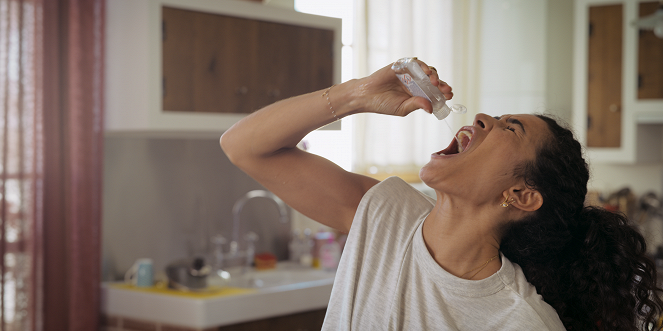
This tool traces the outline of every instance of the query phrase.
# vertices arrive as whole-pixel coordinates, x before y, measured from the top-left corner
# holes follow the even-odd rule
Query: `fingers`
[[[452,88],[445,82],[441,80],[439,80],[439,82],[438,89],[442,92],[446,100],[452,99],[453,95]]]
[[[443,86],[442,84],[446,85],[450,90],[450,87],[439,79],[439,76],[436,68],[432,66],[428,66],[427,64],[420,60],[416,59],[416,56],[415,58],[426,75],[428,75],[431,83],[439,88]],[[446,93],[448,93],[451,91],[444,92],[446,91],[442,91],[445,96],[446,97],[447,97]]]
[[[443,94],[445,99],[449,100],[453,98],[453,94],[452,89],[447,83],[439,79],[439,76],[436,68],[432,66],[429,66],[422,61],[417,59],[418,64],[419,63],[425,74],[429,76],[430,80],[433,85],[438,87]]]
[[[436,86],[439,79],[439,77],[437,71],[434,67],[430,66],[429,66],[425,63],[423,61],[417,60],[417,61],[422,69],[423,69],[424,73],[430,77],[432,83]]]
[[[426,65],[424,63],[425,67],[423,65],[422,68],[429,77],[433,85],[438,87],[444,96],[447,100],[451,99],[453,96],[452,88],[445,82],[439,79],[437,71],[435,67]]]
[[[401,116],[405,116],[410,113],[418,109],[422,109],[428,113],[432,113],[432,106],[429,100],[422,97],[411,97],[402,103],[398,108],[396,113]]]
[[[425,74],[429,76],[430,80],[433,85],[438,87],[443,94],[446,100],[450,100],[453,96],[452,88],[445,82],[439,79],[438,73],[436,68],[432,66],[429,66],[422,61],[417,59],[418,64],[419,63]]]

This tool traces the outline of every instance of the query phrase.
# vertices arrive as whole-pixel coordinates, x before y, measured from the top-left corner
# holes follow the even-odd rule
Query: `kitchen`
[[[218,138],[223,130],[206,129],[200,134],[186,134],[160,129],[150,133],[107,133],[104,140],[101,281],[119,281],[136,260],[142,258],[152,258],[155,275],[159,276],[169,263],[181,258],[210,252],[210,234],[222,234],[228,239],[233,238],[233,206],[245,193],[263,188],[232,165],[219,149]],[[453,10],[459,22],[447,23],[461,29],[448,52],[457,58],[459,54],[467,54],[450,81],[456,93],[453,101],[465,104],[470,111],[468,115],[452,115],[449,121],[454,128],[470,121],[472,114],[478,111],[492,114],[549,111],[581,128],[586,115],[577,111],[587,102],[582,96],[586,88],[578,58],[586,58],[587,54],[579,52],[578,24],[584,24],[577,13],[589,4],[602,4],[602,1],[543,0],[530,2],[513,0],[493,1],[468,1]],[[589,188],[605,197],[627,186],[636,198],[651,192],[660,197],[663,192],[663,163],[661,159],[661,118],[644,111],[637,113],[627,106],[633,102],[625,99],[622,111],[626,114],[622,124],[623,145],[611,154],[601,153],[600,147],[589,152],[592,174]],[[292,211],[290,223],[279,222],[279,211],[271,200],[253,199],[241,215],[241,232],[254,231],[260,237],[258,251],[269,250],[280,260],[288,259],[288,246],[293,228],[319,230],[318,226]],[[144,89],[134,91],[131,98],[122,98],[122,103],[151,102],[145,95],[154,95],[154,71],[145,75],[135,75],[129,83]],[[269,13],[293,9],[294,2],[274,0],[260,6],[271,6]],[[357,63],[356,73],[367,74],[385,63]],[[140,21],[140,10],[122,16],[148,26],[149,20]],[[110,70],[105,74],[116,83],[123,73]],[[107,15],[113,14],[113,6],[124,1],[107,0]],[[106,100],[117,100],[117,91],[107,90]],[[121,30],[108,18],[107,31]],[[108,34],[108,42],[116,42],[124,36]],[[632,151],[637,147],[646,149],[644,158]],[[145,68],[129,66],[128,72],[144,72]],[[623,45],[633,45],[633,32]],[[626,0],[629,16],[635,6]],[[625,91],[634,82],[624,78]],[[624,75],[637,69],[624,66]],[[151,58],[142,58],[143,63],[149,63],[152,71]],[[659,98],[654,110],[663,109]],[[357,38],[357,53],[361,49],[361,39]],[[119,330],[118,326],[108,325],[107,330]],[[337,72],[333,82],[343,81]],[[190,1],[197,4],[209,4],[205,1]],[[133,318],[139,321],[155,322],[148,319]],[[111,80],[107,88],[115,88]],[[398,59],[389,57],[386,62]],[[193,5],[191,9],[202,9]]]

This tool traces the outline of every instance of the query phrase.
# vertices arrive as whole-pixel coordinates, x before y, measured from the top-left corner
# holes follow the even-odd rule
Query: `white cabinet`
[[[107,0],[105,59],[106,64],[105,97],[105,129],[107,134],[129,134],[175,136],[202,136],[219,137],[221,133],[247,114],[223,110],[224,102],[220,102],[221,113],[173,110],[163,108],[164,93],[162,39],[163,35],[162,7],[167,7],[257,21],[328,30],[333,31],[331,83],[339,83],[341,75],[341,20],[300,13],[287,9],[271,7],[247,1],[218,0]],[[263,79],[259,73],[250,72],[252,66],[248,65],[246,78],[254,81]],[[236,67],[242,66],[244,58],[239,58],[232,65]],[[267,57],[271,54],[261,54],[257,56]],[[290,72],[295,72],[290,65]],[[279,62],[272,65],[279,66]],[[244,43],[243,39],[237,42]]]
[[[580,141],[587,146],[588,156],[592,162],[611,163],[631,163],[651,161],[660,161],[662,152],[663,98],[638,98],[639,70],[642,70],[643,59],[637,54],[642,47],[642,40],[638,29],[631,23],[640,16],[641,1],[631,0],[610,1],[602,0],[575,0],[573,103],[574,125]],[[611,25],[612,35],[606,35],[604,30],[597,29],[596,22],[590,22],[590,16]],[[610,142],[594,142],[593,134],[606,135],[615,134]],[[616,10],[616,18],[600,18],[603,10],[611,7]],[[597,33],[602,34],[603,44],[591,46],[590,33],[595,37]],[[663,47],[663,41],[650,40],[648,46]],[[662,77],[663,73],[659,70],[657,76]],[[602,132],[590,132],[594,129]],[[660,57],[654,61],[661,61]],[[601,86],[592,86],[597,83]]]

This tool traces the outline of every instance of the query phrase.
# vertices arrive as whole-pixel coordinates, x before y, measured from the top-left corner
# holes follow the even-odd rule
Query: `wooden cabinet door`
[[[325,88],[331,86],[333,82],[333,74],[331,64],[333,60],[333,31],[314,28],[305,28],[284,24],[268,22],[260,22],[259,35],[259,53],[263,55],[259,59],[258,67],[261,73],[261,79],[264,84],[258,98],[261,107],[281,99]]]
[[[652,30],[640,30],[638,40],[638,99],[663,99],[663,39],[656,37]],[[644,2],[639,4],[639,17],[652,15],[660,6],[659,2]]]
[[[163,7],[163,110],[215,113],[249,113],[278,100],[328,87],[333,83],[333,31],[329,30],[263,21],[173,8]]]
[[[173,8],[162,7],[163,29],[162,57],[163,61],[163,111],[241,113],[247,112],[254,107],[252,100],[256,91],[255,87],[257,74],[257,51],[258,21],[240,18]]]
[[[623,4],[613,5],[590,6],[589,10],[588,71],[587,109],[588,113],[587,147],[620,147],[621,143],[622,99],[622,50]]]
[[[326,312],[326,309],[319,309],[310,311],[264,319],[262,320],[254,321],[219,327],[217,331],[253,331],[258,330],[281,331],[308,331],[321,330]]]

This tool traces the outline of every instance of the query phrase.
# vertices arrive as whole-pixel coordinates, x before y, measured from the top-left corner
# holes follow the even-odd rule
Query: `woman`
[[[646,243],[621,215],[583,206],[589,170],[571,133],[546,116],[507,115],[496,118],[478,114],[473,124],[462,128],[446,150],[433,154],[429,163],[420,170],[421,180],[436,191],[436,199],[429,199],[396,177],[381,181],[345,171],[328,160],[295,148],[298,142],[311,131],[344,116],[364,112],[403,116],[419,108],[432,112],[429,101],[409,95],[388,65],[370,76],[272,104],[238,122],[221,137],[221,145],[231,161],[294,208],[313,219],[349,235],[335,281],[323,329],[328,330],[572,330],[642,330],[656,321],[663,307],[656,284],[656,269],[644,255]],[[448,100],[453,92],[425,63],[418,63]]]

